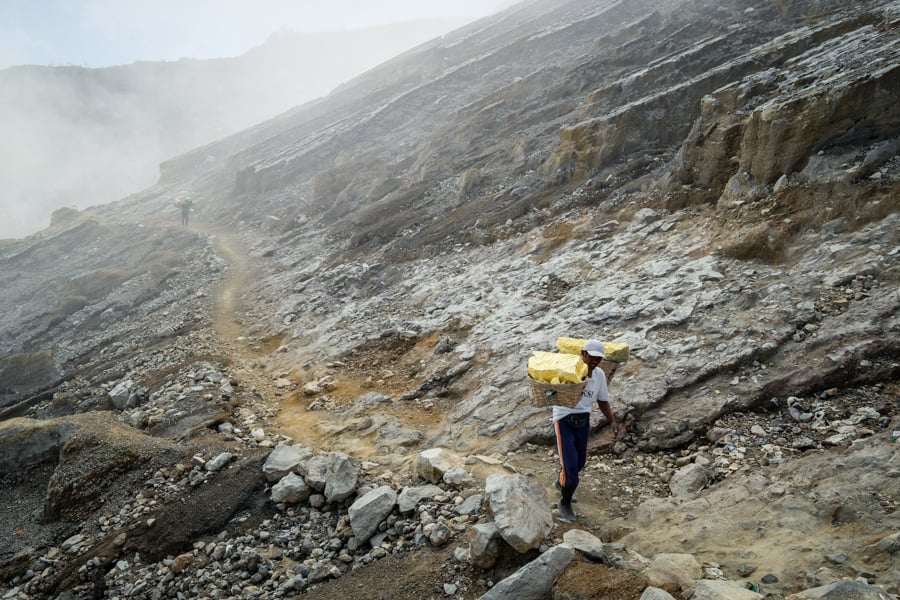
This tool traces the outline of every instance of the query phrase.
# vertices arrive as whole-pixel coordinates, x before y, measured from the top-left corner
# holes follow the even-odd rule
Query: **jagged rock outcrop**
[[[897,38],[889,32],[897,24],[889,14],[886,22],[872,23],[872,15],[850,18],[809,33],[811,39],[828,37],[828,44],[812,45],[801,54],[781,63],[779,67],[752,74],[719,89],[702,102],[702,117],[697,119],[675,163],[674,183],[707,187],[724,202],[741,203],[758,199],[781,177],[800,172],[801,180],[817,183],[822,171],[817,154],[835,155],[835,148],[865,144],[900,135],[900,118],[894,100],[900,80],[897,67]]]

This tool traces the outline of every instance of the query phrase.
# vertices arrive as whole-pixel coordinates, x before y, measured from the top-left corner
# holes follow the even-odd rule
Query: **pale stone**
[[[293,473],[289,473],[273,486],[271,493],[272,501],[276,503],[281,503],[292,504],[304,501],[310,497],[312,491],[302,477]]]
[[[350,525],[356,538],[361,541],[369,539],[376,531],[380,522],[390,514],[397,502],[397,493],[389,486],[381,486],[369,492],[356,500],[349,508]]]
[[[545,490],[535,479],[522,475],[505,475],[495,474],[488,477],[486,482],[485,495],[494,518],[504,540],[519,552],[525,552],[538,547],[550,532],[553,524],[552,514]]]
[[[671,585],[677,585],[683,590],[690,588],[697,581],[703,578],[702,567],[691,554],[680,554],[660,553],[653,557],[643,573],[650,585],[660,587]]]
[[[461,462],[457,456],[448,450],[441,448],[432,448],[424,451],[419,454],[417,462],[417,474],[423,479],[432,483],[439,483],[442,479],[444,474],[453,467]]]
[[[263,472],[268,482],[273,482],[278,481],[290,472],[296,472],[301,475],[305,475],[305,461],[309,460],[312,456],[312,451],[302,446],[280,445],[274,448],[267,458],[263,466]]]
[[[498,583],[486,593],[478,600],[542,600],[548,596],[556,579],[569,565],[575,559],[575,550],[566,544],[561,544],[552,548],[533,561],[525,565],[508,577]]]
[[[675,471],[669,483],[669,487],[675,497],[691,497],[696,495],[708,483],[708,477],[705,469],[701,466],[697,464],[691,464]]]

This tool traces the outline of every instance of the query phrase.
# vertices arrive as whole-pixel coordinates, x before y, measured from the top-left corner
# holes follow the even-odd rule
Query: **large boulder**
[[[495,474],[488,477],[486,482],[485,495],[496,523],[504,540],[517,551],[523,553],[538,547],[550,532],[553,524],[552,513],[545,490],[534,478],[523,475],[509,475]]]
[[[556,579],[569,565],[575,559],[575,550],[568,545],[562,544],[552,548],[533,561],[525,565],[508,577],[504,579],[479,598],[479,600],[542,600],[548,596]]]
[[[307,462],[306,482],[317,491],[324,492],[327,502],[339,502],[348,498],[355,492],[358,481],[360,466],[359,461],[343,453],[332,452],[314,457]]]
[[[390,514],[397,502],[397,493],[389,486],[381,486],[369,492],[356,500],[349,508],[350,525],[355,537],[360,541],[368,540],[377,530],[380,523]]]
[[[445,473],[461,462],[458,456],[448,450],[441,448],[432,448],[424,451],[419,454],[417,462],[417,473],[422,479],[435,484],[441,482]]]
[[[276,482],[280,480],[289,473],[294,472],[304,476],[306,469],[305,462],[313,456],[312,451],[307,448],[301,446],[285,445],[279,445],[270,453],[263,466],[263,472],[268,482]]]

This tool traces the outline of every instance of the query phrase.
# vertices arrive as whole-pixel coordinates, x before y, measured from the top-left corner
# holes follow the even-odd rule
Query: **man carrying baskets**
[[[553,406],[553,419],[557,442],[557,446],[562,468],[556,486],[560,491],[562,496],[558,505],[560,516],[563,520],[570,522],[577,520],[571,503],[579,480],[579,473],[586,464],[591,411],[595,401],[599,404],[600,410],[609,423],[614,436],[618,438],[620,429],[609,403],[607,377],[600,365],[605,356],[603,343],[595,339],[590,339],[585,343],[580,356],[588,368],[588,373],[579,402],[572,408],[561,406]]]

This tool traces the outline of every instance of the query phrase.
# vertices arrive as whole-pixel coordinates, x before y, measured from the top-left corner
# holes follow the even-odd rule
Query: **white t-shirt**
[[[591,376],[586,380],[582,394],[578,403],[575,407],[571,408],[559,406],[553,406],[553,423],[568,415],[578,413],[590,413],[593,407],[594,401],[609,402],[609,396],[605,372],[599,366],[595,367]]]

